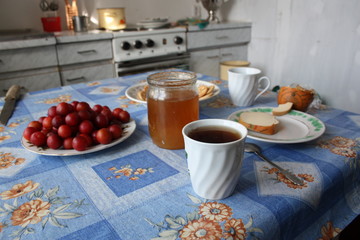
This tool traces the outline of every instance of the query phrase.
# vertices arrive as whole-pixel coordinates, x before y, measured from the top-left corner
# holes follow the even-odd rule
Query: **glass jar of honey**
[[[189,72],[180,72],[170,71],[168,72],[160,72],[148,76],[147,81],[149,86],[147,99],[149,132],[153,142],[159,147],[167,149],[184,149],[184,142],[182,134],[182,128],[188,123],[199,119],[199,100],[196,85],[197,78],[195,73]]]

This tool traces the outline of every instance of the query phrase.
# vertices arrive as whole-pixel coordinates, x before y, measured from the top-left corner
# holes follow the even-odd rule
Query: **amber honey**
[[[199,104],[198,95],[195,84],[197,76],[192,74],[188,76],[192,78],[184,81],[178,80],[174,81],[174,78],[178,79],[179,75],[171,76],[165,76],[168,80],[163,81],[158,85],[151,84],[148,78],[149,88],[147,100],[148,110],[148,118],[149,132],[152,139],[153,143],[162,148],[169,149],[184,149],[184,142],[182,134],[182,128],[188,123],[199,119]]]

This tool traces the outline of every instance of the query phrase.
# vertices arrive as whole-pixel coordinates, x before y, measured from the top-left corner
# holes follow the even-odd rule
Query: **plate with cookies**
[[[291,109],[291,107],[286,110],[278,107],[274,108],[270,107],[257,107],[253,108],[248,108],[237,111],[231,114],[228,119],[239,122],[248,129],[248,138],[265,142],[278,143],[299,143],[311,141],[321,136],[325,131],[325,124],[319,119],[307,113]]]
[[[214,97],[220,93],[220,88],[216,85],[207,81],[197,80],[196,84],[198,91],[199,97],[199,101],[202,101],[207,100],[213,97]],[[149,87],[146,81],[132,86],[127,89],[125,93],[126,96],[131,100],[140,103],[146,104],[146,93]]]

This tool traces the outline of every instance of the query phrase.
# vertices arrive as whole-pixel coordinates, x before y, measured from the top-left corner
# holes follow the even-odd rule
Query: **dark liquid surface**
[[[212,126],[208,126],[204,127],[200,127],[189,132],[188,137],[201,142],[212,143],[225,143],[235,141],[241,138],[241,135],[237,132],[229,128],[224,127]]]

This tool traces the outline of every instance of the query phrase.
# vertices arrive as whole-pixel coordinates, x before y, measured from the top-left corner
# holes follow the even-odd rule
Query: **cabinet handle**
[[[218,59],[220,57],[217,55],[213,56],[208,56],[207,59]]]
[[[70,79],[66,79],[67,82],[79,81],[80,80],[85,80],[85,77],[82,76],[80,77]]]
[[[96,50],[85,50],[83,51],[79,51],[76,53],[81,54],[87,54],[96,53]]]
[[[230,53],[225,53],[227,54],[222,54],[222,57],[232,56],[234,54]]]
[[[218,40],[222,40],[227,39],[230,37],[226,36],[217,36],[216,39]]]

